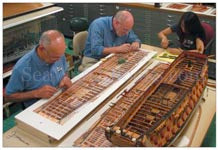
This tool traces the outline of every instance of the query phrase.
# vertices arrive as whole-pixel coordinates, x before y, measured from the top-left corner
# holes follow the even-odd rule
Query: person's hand
[[[169,44],[168,38],[167,40],[166,36],[165,38],[162,38],[161,43],[161,47],[163,48],[167,48]]]
[[[184,51],[180,48],[168,48],[167,51],[168,52],[174,55],[178,55],[182,53]]]
[[[138,42],[133,42],[130,47],[130,50],[138,50],[140,45]]]
[[[122,53],[126,53],[130,51],[130,44],[128,43],[124,43],[126,44],[121,44],[123,45],[119,46],[119,51],[118,52]]]
[[[59,87],[62,88],[70,88],[72,85],[72,83],[69,77],[65,75],[61,81],[60,80]]]
[[[43,98],[47,99],[53,96],[57,91],[58,90],[54,87],[49,85],[46,85],[42,86],[43,87],[37,89],[35,92],[35,97],[39,98]]]

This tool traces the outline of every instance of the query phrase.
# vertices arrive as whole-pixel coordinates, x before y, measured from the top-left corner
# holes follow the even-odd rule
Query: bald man
[[[57,92],[58,88],[68,88],[72,85],[71,81],[66,74],[67,70],[66,59],[64,55],[66,47],[64,38],[63,34],[55,30],[50,30],[45,32],[44,32],[40,38],[39,44],[28,53],[23,56],[16,64],[13,69],[13,71],[9,81],[6,87],[6,95],[5,97],[6,101],[23,102],[25,107],[27,107],[31,105],[38,100],[42,98],[50,98],[53,94]]]
[[[84,56],[82,61],[82,65],[79,68],[80,71],[83,71],[100,60],[103,57],[111,53],[126,53],[131,51],[136,50],[140,47],[140,42],[141,42],[132,30],[134,23],[134,19],[131,13],[127,11],[118,11],[113,18],[112,16],[109,17],[101,17],[93,21],[90,26],[88,30],[88,35],[84,51]]]

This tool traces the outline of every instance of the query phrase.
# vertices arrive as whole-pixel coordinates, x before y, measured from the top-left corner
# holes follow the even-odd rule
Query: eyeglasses
[[[45,55],[46,53],[47,58],[46,58],[49,63],[53,63],[61,58],[63,56],[57,55],[55,55],[52,53],[51,52],[48,48],[47,50],[44,46]]]
[[[120,28],[122,32],[128,33],[131,29],[125,27],[125,23],[124,25],[123,23],[118,21]]]

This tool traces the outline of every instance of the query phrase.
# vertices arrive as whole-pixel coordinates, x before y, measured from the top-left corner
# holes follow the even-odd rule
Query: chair
[[[204,43],[205,45],[204,54],[205,54],[210,58],[217,57],[215,56],[216,54],[216,50],[215,53],[211,51],[213,47],[213,43],[217,40],[215,40],[216,36],[214,36],[215,34],[214,30],[212,26],[204,22],[202,22],[202,25],[205,31],[206,37],[206,39]],[[216,63],[208,61],[208,77],[211,79],[216,80]]]
[[[209,56],[210,54],[212,58],[213,54],[211,55],[211,51],[213,44],[215,41],[215,37],[213,37],[207,44],[204,49],[204,54],[208,55]],[[215,55],[214,54],[214,56],[215,56]]]
[[[72,18],[69,22],[70,26],[70,30],[71,29],[73,33],[73,38],[77,32],[78,33],[82,31],[86,31],[87,30],[89,25],[88,26],[88,22],[87,18],[81,17],[76,17]],[[73,42],[69,42],[68,44],[68,48],[71,49],[73,48],[72,43]]]
[[[76,61],[74,63],[74,68],[76,68],[75,72],[76,71],[78,71],[78,68],[81,63],[83,55],[83,51],[85,47],[86,37],[87,39],[88,33],[87,31],[81,31],[83,32],[79,32],[76,34],[75,35],[73,39],[73,48],[74,54]]]
[[[206,39],[204,42],[205,47],[204,52],[204,54],[209,55],[211,55],[211,51],[213,43],[214,41],[215,43],[215,38],[214,33],[215,33],[213,28],[210,24],[203,22],[201,23],[205,31]]]

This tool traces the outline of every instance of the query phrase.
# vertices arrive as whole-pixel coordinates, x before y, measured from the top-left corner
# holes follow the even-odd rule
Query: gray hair
[[[51,34],[52,34],[56,36],[57,37],[55,38],[60,37],[64,38],[64,35],[60,32],[56,30],[50,30],[43,32],[43,33],[40,38],[39,42],[41,45],[46,46],[50,45],[52,40],[51,37],[52,39]]]

